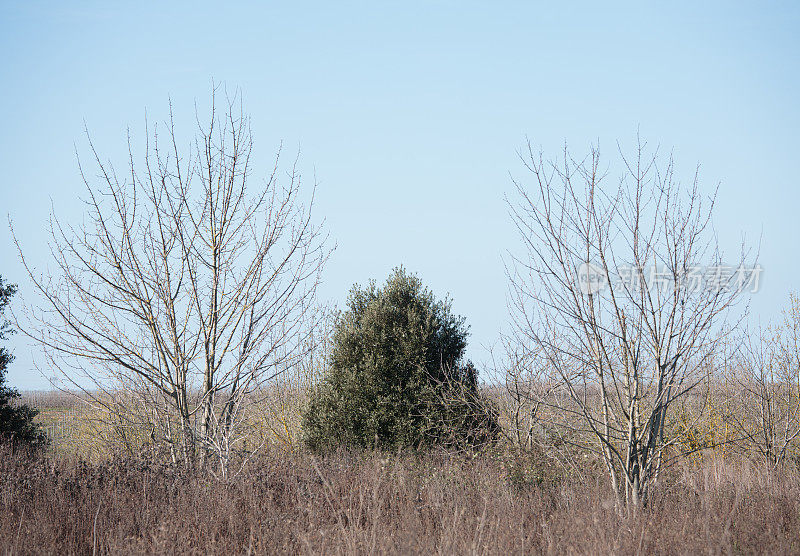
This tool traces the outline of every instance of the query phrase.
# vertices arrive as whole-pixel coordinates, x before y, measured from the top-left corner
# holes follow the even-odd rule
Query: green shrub
[[[306,444],[316,451],[343,445],[367,448],[417,448],[428,445],[472,446],[492,440],[498,433],[497,419],[479,394],[475,366],[462,364],[468,333],[464,318],[452,315],[450,299],[440,301],[414,276],[400,268],[394,270],[381,290],[373,282],[366,288],[353,287],[349,297],[347,310],[339,315],[334,330],[330,372],[313,393],[303,419],[303,437]]]
[[[4,348],[0,346],[0,440],[9,440],[16,443],[22,443],[34,447],[38,447],[46,444],[46,436],[37,424],[33,421],[38,411],[26,405],[14,404],[14,400],[20,397],[19,391],[5,385],[8,364],[13,360],[13,355]],[[3,319],[4,310],[16,290],[15,285],[5,284],[0,276],[0,340],[5,339],[7,334],[12,332],[9,323]]]

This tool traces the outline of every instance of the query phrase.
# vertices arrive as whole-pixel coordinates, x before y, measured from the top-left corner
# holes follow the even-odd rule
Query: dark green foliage
[[[321,450],[341,445],[384,448],[418,447],[435,444],[459,447],[487,442],[496,436],[498,429],[496,418],[479,395],[476,369],[470,364],[462,365],[468,332],[463,318],[452,315],[450,300],[438,301],[419,279],[400,268],[393,271],[382,289],[378,289],[374,282],[364,289],[355,286],[350,293],[347,311],[339,315],[334,332],[330,371],[322,385],[315,390],[303,420],[304,441],[312,449]]]
[[[18,391],[5,385],[7,368],[14,357],[4,347],[0,347],[0,440],[10,440],[16,443],[22,442],[36,448],[45,444],[46,438],[39,426],[32,422],[38,411],[25,405],[16,405],[11,402],[21,396]],[[3,317],[5,308],[16,291],[16,286],[9,284],[5,284],[0,276],[0,340],[5,339],[9,333],[14,333],[9,324]]]

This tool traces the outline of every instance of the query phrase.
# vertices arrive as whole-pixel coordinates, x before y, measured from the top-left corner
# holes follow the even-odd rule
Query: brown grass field
[[[800,479],[795,472],[777,478],[746,464],[719,462],[671,470],[648,507],[637,516],[621,517],[614,509],[613,499],[601,475],[579,477],[552,473],[533,460],[486,453],[475,457],[442,453],[422,455],[338,454],[319,459],[300,452],[269,450],[236,477],[223,482],[188,474],[147,459],[112,459],[95,465],[67,458],[32,457],[5,446],[0,461],[0,551],[4,554],[174,553],[257,554],[284,553],[444,553],[652,554],[697,553],[748,554],[800,552]]]
[[[440,452],[421,454],[338,453],[323,457],[312,456],[280,436],[295,419],[284,416],[275,429],[275,441],[234,476],[224,480],[180,470],[151,455],[144,444],[138,457],[121,456],[99,450],[96,429],[86,423],[91,411],[61,395],[27,394],[24,399],[42,409],[39,418],[48,431],[57,433],[47,454],[33,455],[5,446],[0,447],[0,554],[188,553],[192,554],[359,553],[482,554],[528,553],[567,554],[783,554],[800,553],[800,476],[793,461],[780,475],[738,456],[718,450],[683,460],[668,470],[647,507],[636,515],[621,516],[615,509],[614,498],[602,469],[587,462],[569,471],[540,456],[519,453],[501,445],[473,455]]]

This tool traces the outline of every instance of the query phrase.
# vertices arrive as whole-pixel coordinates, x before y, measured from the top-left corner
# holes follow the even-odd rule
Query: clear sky
[[[598,141],[603,152],[614,156],[617,140],[631,146],[638,130],[645,139],[674,152],[681,175],[688,177],[699,162],[706,191],[721,183],[715,222],[722,246],[735,251],[744,232],[754,243],[761,237],[762,291],[753,298],[754,315],[766,321],[784,306],[790,289],[800,287],[798,155],[800,148],[800,10],[796,4],[765,2],[588,2],[475,2],[462,0],[417,2],[172,3],[171,7],[142,1],[134,7],[116,7],[111,3],[0,2],[0,105],[3,109],[0,131],[0,275],[29,289],[5,220],[9,213],[28,257],[39,270],[47,266],[46,222],[52,206],[63,220],[79,223],[83,213],[75,152],[87,152],[82,132],[85,121],[102,155],[124,168],[126,127],[131,127],[134,144],[143,137],[145,108],[151,120],[163,119],[171,96],[180,122],[191,122],[194,101],[208,100],[212,79],[241,89],[255,135],[256,168],[266,174],[280,140],[289,154],[301,150],[301,168],[309,184],[315,172],[320,186],[317,211],[339,246],[326,271],[323,297],[342,303],[351,284],[384,279],[393,266],[404,264],[440,295],[451,293],[456,311],[466,316],[472,332],[469,356],[481,363],[507,321],[506,290],[502,253],[518,245],[502,196],[512,188],[509,175],[524,176],[516,152],[527,138],[552,154],[566,141],[578,152]],[[17,358],[10,369],[8,382],[26,390],[48,385],[32,368],[32,347],[18,337],[11,343]]]

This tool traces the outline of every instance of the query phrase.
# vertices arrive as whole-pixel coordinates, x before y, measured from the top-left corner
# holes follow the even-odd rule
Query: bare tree
[[[494,385],[497,389],[497,403],[501,409],[500,414],[504,416],[503,429],[506,439],[514,446],[525,451],[533,450],[537,445],[542,448],[542,441],[546,441],[547,434],[541,414],[543,403],[555,385],[542,381],[540,371],[543,362],[538,357],[538,351],[506,337],[501,339],[501,344],[492,348],[491,353],[492,359],[491,374]]]
[[[737,364],[732,367],[733,381],[737,386],[738,411],[734,412],[732,421],[747,453],[757,457],[774,470],[781,468],[789,456],[796,455],[800,442],[800,298],[792,293],[788,309],[784,309],[782,321],[777,326],[761,330],[754,334],[745,334],[739,343]]]
[[[137,163],[129,132],[127,175],[118,175],[111,164],[103,162],[89,137],[89,143],[98,173],[96,180],[80,169],[86,187],[88,211],[84,225],[73,226],[51,216],[53,272],[39,276],[19,252],[43,303],[30,311],[26,333],[44,346],[48,364],[91,396],[91,401],[119,417],[131,403],[120,404],[130,396],[137,398],[138,417],[149,413],[152,440],[166,445],[174,460],[191,465],[209,463],[214,456],[224,474],[247,418],[246,409],[265,382],[296,363],[316,318],[315,294],[323,266],[330,253],[321,230],[312,221],[313,194],[303,200],[296,163],[282,177],[278,157],[264,182],[252,185],[252,135],[238,95],[228,98],[220,111],[215,88],[208,120],[204,124],[197,118],[198,133],[185,151],[180,150],[171,107],[165,134],[148,124],[143,158]]]
[[[530,186],[515,180],[517,196],[507,203],[523,244],[523,255],[513,256],[508,271],[514,326],[513,339],[528,353],[535,353],[537,365],[526,379],[540,386],[523,392],[540,404],[537,415],[562,432],[565,440],[594,451],[605,465],[621,508],[645,505],[650,488],[659,475],[666,449],[674,442],[666,430],[671,405],[704,381],[729,308],[739,299],[744,287],[740,275],[753,282],[752,269],[744,269],[745,251],[736,265],[725,265],[717,249],[710,220],[715,196],[703,200],[696,172],[690,188],[682,187],[675,178],[672,157],[662,161],[640,141],[632,158],[620,153],[623,172],[617,182],[601,169],[600,151],[594,147],[585,158],[575,159],[566,147],[558,160],[547,161],[529,147],[521,157],[533,180]]]

